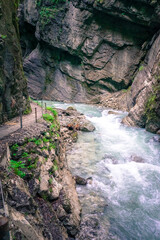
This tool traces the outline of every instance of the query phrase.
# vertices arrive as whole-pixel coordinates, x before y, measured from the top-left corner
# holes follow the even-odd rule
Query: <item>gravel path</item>
[[[7,136],[12,133],[13,133],[19,129],[20,129],[20,118],[18,117],[13,118],[11,121],[5,123],[5,124],[0,127],[0,139],[1,139]],[[32,113],[31,113],[28,115],[23,115],[22,119],[23,125],[23,127],[27,127],[35,123],[35,108],[37,108],[37,117],[38,119],[42,117],[42,110],[40,106],[35,103],[31,103]]]

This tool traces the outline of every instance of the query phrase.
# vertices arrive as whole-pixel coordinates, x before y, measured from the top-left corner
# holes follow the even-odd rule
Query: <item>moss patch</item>
[[[157,128],[160,124],[160,117],[159,113],[160,105],[160,87],[159,82],[153,89],[153,91],[149,97],[147,102],[146,104],[145,111],[146,121],[146,125],[148,125],[152,123],[155,124],[157,124]]]

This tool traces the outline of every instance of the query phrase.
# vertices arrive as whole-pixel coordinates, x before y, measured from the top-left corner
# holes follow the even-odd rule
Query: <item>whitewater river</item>
[[[77,110],[85,114],[89,120],[93,123],[96,129],[93,133],[80,133],[78,141],[74,146],[74,149],[68,153],[68,164],[71,171],[74,175],[78,175],[86,178],[90,177],[92,178],[86,186],[77,187],[77,189],[83,209],[82,214],[84,220],[87,215],[88,219],[92,220],[93,228],[93,232],[89,232],[89,227],[86,231],[86,237],[82,236],[78,239],[86,240],[87,239],[105,240],[109,239],[130,240],[160,240],[160,144],[157,140],[159,136],[147,132],[143,129],[128,127],[121,124],[121,120],[127,113],[120,112],[116,115],[112,114],[108,114],[108,110],[89,105],[79,104],[65,104],[48,102],[56,107],[66,108],[71,105],[76,107]],[[88,224],[85,221],[83,228]],[[96,224],[95,219],[99,220]],[[109,228],[109,234],[107,233]]]

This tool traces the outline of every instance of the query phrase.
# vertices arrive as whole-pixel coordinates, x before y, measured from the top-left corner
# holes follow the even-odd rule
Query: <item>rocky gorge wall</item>
[[[154,85],[158,85],[159,78],[158,71],[159,56],[158,58],[159,46],[155,42],[159,35],[160,17],[160,4],[155,0],[131,1],[83,0],[69,1],[36,0],[38,1],[24,0],[20,5],[19,12],[21,39],[21,44],[23,53],[25,74],[28,80],[28,87],[30,95],[34,98],[63,101],[102,103],[107,107],[130,111],[129,117],[123,121],[130,125],[137,125],[141,127],[149,126],[146,107],[151,91],[154,96]],[[147,127],[147,129],[154,132],[158,131],[159,128],[156,122],[157,127]],[[159,113],[155,111],[156,118],[159,120]],[[160,92],[156,90],[157,100]],[[154,73],[150,73],[153,69]],[[157,106],[152,108],[160,108]]]
[[[131,84],[142,62],[147,51],[148,45],[153,36],[158,30],[160,22],[159,9],[159,5],[157,1],[94,1],[96,0],[66,1],[38,1],[24,0],[20,7],[19,13],[20,21],[21,37],[24,59],[24,70],[28,80],[29,92],[35,98],[44,98],[53,100],[66,101],[85,102],[89,100],[94,96],[106,92],[114,92],[123,89],[127,89]]]
[[[17,17],[17,13],[18,1],[10,0],[1,0],[0,3],[0,123],[18,114],[21,107],[24,112],[28,112],[30,108],[28,98],[27,88],[27,84],[26,80],[24,76],[22,62],[21,50],[19,38],[19,31]]]
[[[129,112],[128,116],[123,119],[123,123],[132,126],[138,126],[146,129],[151,132],[160,134],[160,32],[157,32],[153,37],[150,44],[150,47],[134,78],[132,85],[126,90],[122,90],[118,92],[112,94],[112,93],[109,94],[105,93],[98,98],[102,105],[115,109],[123,110]]]
[[[153,43],[145,58],[140,70],[136,75],[133,83],[130,90],[130,98],[128,102],[129,106],[129,113],[127,117],[122,121],[129,125],[134,126],[145,127],[149,131],[155,133],[160,133],[160,30],[153,38]]]

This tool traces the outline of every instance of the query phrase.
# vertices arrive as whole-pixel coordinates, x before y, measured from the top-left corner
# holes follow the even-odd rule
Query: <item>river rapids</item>
[[[121,124],[121,120],[127,113],[116,111],[117,114],[109,114],[109,110],[90,105],[80,104],[71,104],[51,102],[47,102],[48,105],[66,109],[69,106],[73,106],[79,111],[83,113],[93,124],[97,129],[91,133],[79,133],[78,142],[74,144],[74,149],[68,152],[67,157],[68,165],[73,175],[78,175],[85,178],[89,178],[87,186],[78,186],[77,189],[82,207],[82,218],[81,231],[77,239],[84,240],[106,240],[110,239],[123,240],[160,240],[160,147],[159,136],[148,132],[143,129],[130,127]]]

